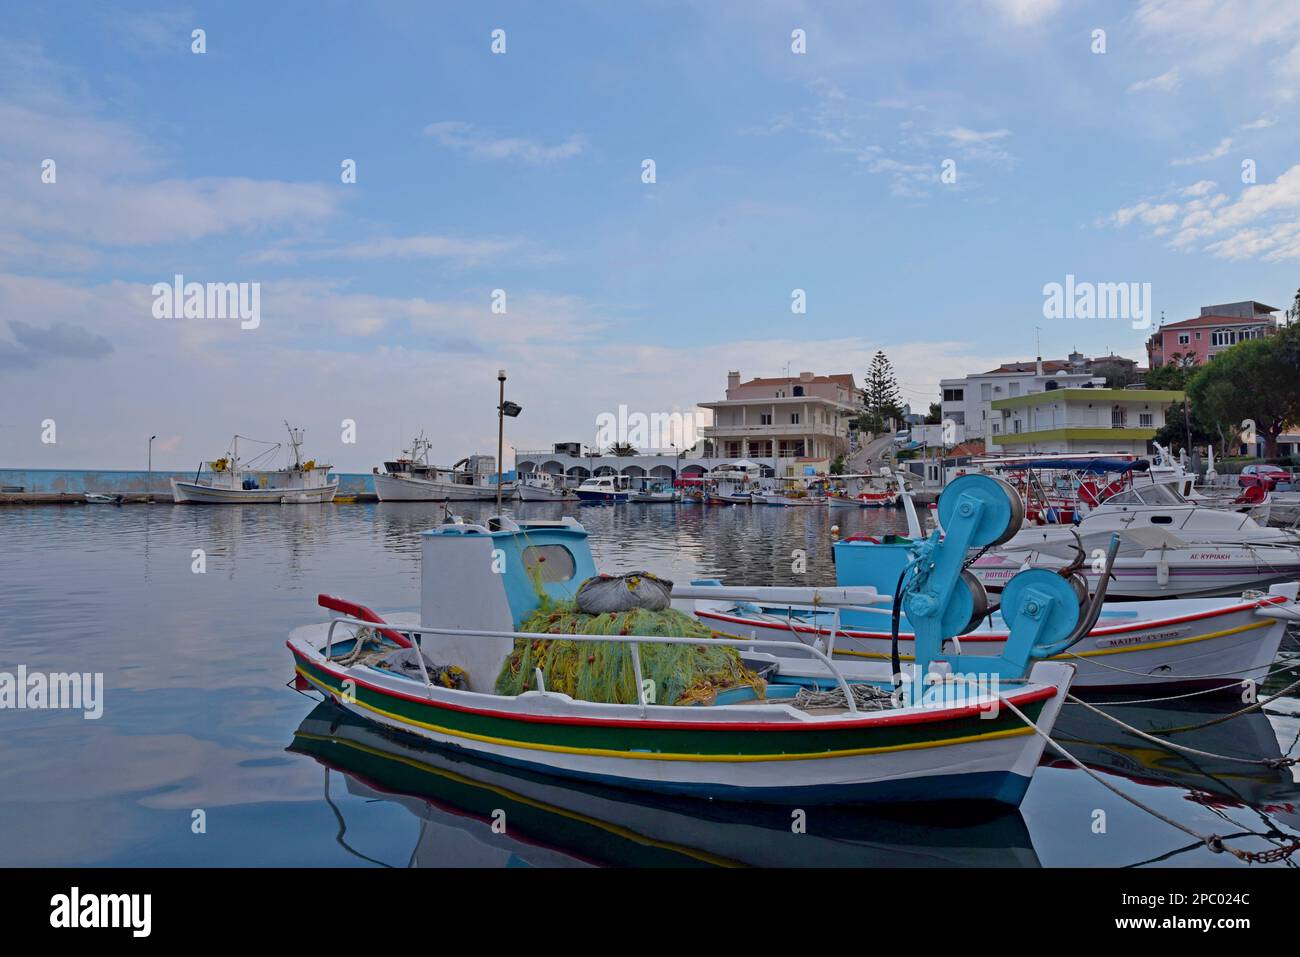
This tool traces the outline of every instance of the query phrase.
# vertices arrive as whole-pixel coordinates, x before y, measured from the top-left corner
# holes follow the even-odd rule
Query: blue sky
[[[1043,284],[1066,279],[1151,283],[1155,313],[1185,319],[1204,303],[1256,298],[1285,308],[1300,283],[1300,157],[1294,132],[1300,83],[1300,4],[1257,0],[1143,0],[1137,3],[1067,3],[1056,0],[951,0],[941,3],[415,3],[5,6],[0,32],[0,466],[137,467],[146,436],[160,434],[155,459],[181,469],[223,450],[231,432],[277,438],[281,418],[305,425],[313,448],[345,469],[369,469],[424,427],[444,461],[495,446],[495,369],[505,367],[525,414],[510,426],[514,446],[590,440],[596,415],[618,408],[674,412],[720,396],[728,367],[748,377],[803,370],[862,373],[878,347],[893,358],[907,399],[920,409],[936,397],[937,379],[1033,356],[1036,333],[1047,356],[1112,350],[1141,358],[1144,334],[1123,320],[1044,320]],[[152,317],[150,287],[180,272],[193,281],[261,283],[262,325]],[[355,446],[338,442],[343,418],[359,423]],[[790,313],[791,290],[806,290],[807,314]],[[506,290],[507,314],[490,312],[491,290]],[[192,29],[206,30],[207,53],[191,53]],[[356,160],[357,183],[340,182],[342,160]],[[41,421],[58,423],[58,442],[41,443]],[[492,30],[506,31],[505,55],[490,52]],[[806,31],[807,53],[791,52],[793,29]],[[57,161],[57,182],[40,181],[45,158]],[[641,182],[643,159],[656,161],[656,183]],[[1256,183],[1242,183],[1242,161],[1255,162]],[[943,161],[955,162],[956,183],[940,181]],[[1094,29],[1105,30],[1105,53],[1092,53]]]

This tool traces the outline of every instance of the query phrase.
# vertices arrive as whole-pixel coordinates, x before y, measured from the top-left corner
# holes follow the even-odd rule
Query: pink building
[[[1149,364],[1152,369],[1168,363],[1203,365],[1212,360],[1216,354],[1239,342],[1274,334],[1277,327],[1277,308],[1253,301],[1201,307],[1200,316],[1178,322],[1161,324],[1147,341]]]

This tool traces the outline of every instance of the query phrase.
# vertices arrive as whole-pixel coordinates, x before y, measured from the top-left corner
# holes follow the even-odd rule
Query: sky
[[[874,351],[884,349],[914,410],[938,399],[938,380],[1042,355],[1121,353],[1143,361],[1146,332],[1126,318],[1045,318],[1047,283],[1149,283],[1153,317],[1190,318],[1204,304],[1252,299],[1287,308],[1300,284],[1300,4],[1287,0],[772,2],[649,3],[402,3],[5,4],[0,10],[0,468],[143,468],[150,434],[155,468],[187,469],[224,452],[233,433],[280,441],[285,419],[307,430],[307,453],[346,471],[368,471],[425,431],[440,463],[496,448],[497,370],[524,413],[507,424],[507,447],[534,450],[562,441],[593,442],[602,412],[685,413],[722,396],[727,374],[866,373]],[[157,283],[256,283],[259,321],[159,314]]]

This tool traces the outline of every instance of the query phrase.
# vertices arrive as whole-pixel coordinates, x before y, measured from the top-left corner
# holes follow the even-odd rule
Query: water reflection
[[[1039,866],[1027,829],[1019,813],[981,808],[939,814],[921,807],[884,814],[826,808],[807,809],[806,833],[795,833],[791,808],[659,798],[511,769],[434,747],[412,736],[380,729],[328,704],[319,705],[297,728],[290,751],[314,757],[327,770],[326,795],[339,824],[336,840],[362,860],[389,866],[456,867],[545,866],[979,866]],[[420,822],[408,856],[385,860],[349,839],[347,819],[328,780],[329,770],[340,772],[349,796],[398,804]]]

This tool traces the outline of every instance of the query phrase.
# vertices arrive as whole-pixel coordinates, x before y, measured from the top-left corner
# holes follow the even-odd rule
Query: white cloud
[[[1060,0],[988,0],[991,6],[1006,19],[1020,26],[1037,24],[1054,14],[1061,6]]]
[[[423,234],[402,237],[378,236],[353,243],[307,247],[294,242],[283,243],[255,254],[249,259],[256,263],[278,264],[339,259],[355,260],[406,259],[448,260],[464,266],[477,265],[521,248],[522,241],[515,239],[466,239],[441,235]]]
[[[1242,125],[1241,129],[1245,130],[1262,129],[1272,127],[1278,122],[1278,117],[1271,115],[1263,115],[1255,120]]]
[[[1232,149],[1233,141],[1231,137],[1225,137],[1212,149],[1203,153],[1188,157],[1170,160],[1170,166],[1182,166],[1193,165],[1214,160],[1225,156]]]
[[[547,145],[526,138],[493,136],[476,128],[473,124],[457,121],[440,121],[425,126],[424,133],[446,148],[462,151],[479,158],[496,160],[518,159],[535,164],[545,164],[575,157],[585,150],[585,138],[576,134],[555,145]]]
[[[1278,176],[1273,182],[1245,187],[1235,200],[1223,193],[1211,195],[1215,185],[1206,179],[1177,192],[1179,196],[1190,197],[1179,203],[1143,201],[1115,212],[1109,219],[1114,226],[1123,227],[1135,222],[1151,227],[1161,227],[1179,220],[1172,230],[1152,231],[1162,237],[1169,233],[1167,244],[1170,248],[1187,250],[1202,249],[1217,258],[1238,260],[1247,259],[1275,262],[1300,258],[1300,224],[1294,218],[1300,210],[1300,165],[1295,165]]]
[[[1176,66],[1165,72],[1150,78],[1133,83],[1128,88],[1129,93],[1138,93],[1152,91],[1169,92],[1177,89],[1181,83],[1180,69]]]

